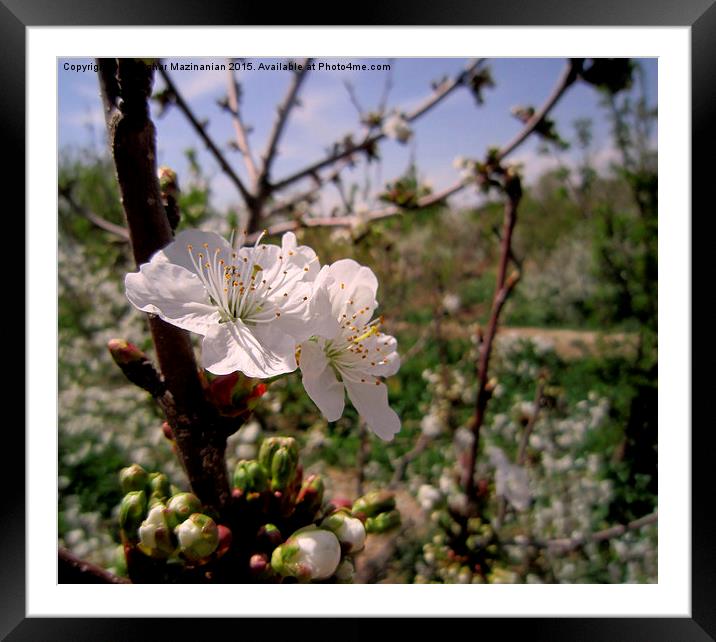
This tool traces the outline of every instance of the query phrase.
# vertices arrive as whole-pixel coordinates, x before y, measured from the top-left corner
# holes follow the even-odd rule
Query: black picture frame
[[[464,0],[441,3],[432,0],[388,1],[359,5],[349,18],[357,25],[592,26],[689,26],[691,30],[692,130],[692,209],[707,215],[714,210],[712,193],[713,148],[716,138],[716,0],[630,0],[577,1],[573,0],[543,0],[539,2]],[[341,3],[281,4],[278,17],[274,3],[211,3],[192,0],[121,0],[117,1],[81,0],[65,3],[42,0],[0,0],[0,121],[5,157],[15,159],[2,170],[5,186],[25,185],[25,28],[34,26],[233,25],[263,25],[278,20],[287,25],[332,25],[343,20]],[[716,556],[715,487],[711,473],[714,442],[712,420],[692,424],[692,603],[691,618],[486,618],[468,623],[475,635],[501,634],[535,640],[716,640]],[[25,438],[14,422],[5,421],[3,456],[3,518],[0,530],[0,637],[10,640],[113,640],[173,637],[199,639],[207,636],[206,623],[191,619],[87,618],[27,618],[25,606],[25,494],[23,489]],[[397,624],[405,636],[406,620],[390,623],[362,617],[349,625],[325,622],[320,628],[324,632],[337,629],[352,640],[387,632]],[[272,621],[269,631],[263,622],[254,620],[241,625],[241,633],[248,636],[245,625],[275,639],[311,632],[311,627],[284,619]],[[12,223],[9,212],[24,212],[24,189],[4,190],[5,203],[15,201],[14,208],[7,206],[6,224]],[[692,292],[711,292],[697,285],[706,283],[709,265],[692,262]],[[445,623],[437,620],[418,620],[419,631],[427,636],[446,635]],[[692,379],[692,399],[705,399],[710,376]],[[16,215],[14,239],[24,235],[24,219]],[[220,619],[210,635],[221,635],[226,626]],[[674,430],[688,431],[691,426],[669,426]],[[48,212],[48,226],[55,223]],[[451,632],[458,623],[452,619]]]

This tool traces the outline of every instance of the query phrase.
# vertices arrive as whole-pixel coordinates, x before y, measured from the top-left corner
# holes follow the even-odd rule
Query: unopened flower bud
[[[259,493],[269,489],[267,470],[256,460],[241,460],[236,465],[233,478],[233,486],[246,494],[251,493]]]
[[[164,499],[168,498],[171,494],[171,489],[169,481],[166,475],[160,472],[149,473],[148,491],[149,490],[151,496]]]
[[[257,531],[256,540],[257,545],[261,550],[270,552],[282,543],[282,536],[279,529],[273,524],[269,523],[264,525]]]
[[[147,517],[142,523],[139,529],[140,548],[147,554],[153,557],[158,557],[162,558],[167,557],[174,552],[176,546],[166,519],[166,507],[162,504],[158,503],[151,508]]]
[[[340,583],[352,583],[355,576],[355,567],[351,558],[344,558],[339,565],[334,574],[336,580]]]
[[[182,522],[188,518],[191,514],[200,512],[202,508],[201,503],[194,494],[186,492],[182,492],[172,496],[167,505],[167,509],[166,516],[168,525],[172,530]]]
[[[141,490],[129,492],[125,495],[120,505],[119,516],[119,524],[121,529],[132,539],[136,539],[137,529],[143,520],[147,506],[147,501],[145,492]]]
[[[384,533],[400,525],[401,521],[399,510],[392,510],[390,511],[381,513],[373,517],[369,517],[366,519],[365,528],[367,533],[372,533],[376,534],[380,533]]]
[[[379,490],[370,492],[359,498],[353,503],[352,512],[357,515],[360,514],[366,517],[372,517],[384,512],[391,511],[396,507],[394,495],[388,491]]]
[[[140,363],[147,360],[146,354],[135,345],[123,339],[115,338],[108,342],[107,346],[113,358],[118,365],[125,365],[133,363]]]
[[[174,531],[177,537],[181,551],[189,560],[198,561],[209,556],[217,549],[219,542],[219,531],[215,522],[209,516],[199,513],[195,513],[176,527]]]
[[[217,525],[219,542],[216,551],[217,556],[220,556],[227,552],[231,546],[232,541],[233,537],[231,530],[227,527],[222,524]]]
[[[301,581],[320,580],[329,578],[336,570],[340,562],[341,554],[339,541],[332,532],[312,526],[308,526],[297,531],[283,544],[275,549],[271,558],[271,565],[274,571],[284,577],[291,576]]]
[[[141,491],[145,490],[148,480],[148,476],[145,470],[138,464],[131,464],[133,465],[121,469],[119,473],[119,479],[122,490],[122,492],[126,494],[133,491]]]
[[[272,471],[273,458],[278,451],[282,449],[287,450],[291,458],[298,461],[298,447],[295,439],[288,437],[271,437],[264,440],[260,447],[258,459],[260,463],[264,466],[267,471]]]
[[[281,447],[274,453],[271,464],[271,486],[272,490],[285,490],[294,480],[296,475],[298,464],[298,458],[296,452],[286,447]]]
[[[334,533],[338,538],[344,553],[349,554],[354,554],[362,550],[365,546],[366,532],[365,528],[360,519],[353,517],[346,511],[339,511],[324,519],[321,524],[321,528],[324,528]]]
[[[303,482],[296,501],[296,510],[301,511],[302,514],[313,516],[320,508],[323,502],[325,487],[322,477],[317,474],[310,474]]]

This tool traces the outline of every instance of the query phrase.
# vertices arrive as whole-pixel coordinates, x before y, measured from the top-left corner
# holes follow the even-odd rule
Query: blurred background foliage
[[[603,92],[603,107],[619,154],[608,172],[595,169],[590,120],[557,123],[562,139],[579,152],[579,163],[561,162],[562,146],[545,145],[542,151],[561,161],[525,188],[512,248],[523,278],[505,308],[492,371],[498,385],[488,411],[477,474],[494,477],[490,449],[498,447],[514,461],[521,435],[532,413],[539,411],[528,443],[526,464],[532,503],[527,510],[507,509],[505,530],[542,537],[570,537],[634,519],[657,509],[657,177],[653,130],[657,112],[642,98],[637,67],[633,88],[618,94]],[[386,331],[397,336],[404,364],[388,382],[392,405],[402,418],[403,429],[388,445],[361,430],[356,412],[349,406],[341,420],[328,425],[305,394],[297,372],[272,382],[251,422],[230,439],[228,463],[254,456],[258,437],[277,433],[293,435],[301,444],[306,469],[324,471],[335,493],[355,498],[359,488],[393,483],[409,527],[386,545],[386,558],[363,577],[367,581],[477,581],[471,572],[445,556],[445,532],[450,530],[449,504],[461,500],[453,472],[469,438],[468,426],[474,411],[476,325],[486,323],[493,293],[503,204],[489,200],[472,209],[409,209],[399,216],[346,229],[314,228],[298,231],[299,240],[315,248],[323,264],[349,256],[375,270]],[[59,174],[59,540],[77,555],[119,572],[116,508],[121,496],[116,471],[132,462],[166,473],[172,482],[185,489],[187,484],[161,428],[162,418],[146,394],[129,384],[112,362],[105,343],[120,336],[153,353],[145,319],[125,302],[123,276],[134,269],[127,242],[91,219],[122,227],[123,217],[110,158],[102,150],[61,150]],[[506,546],[490,570],[490,582],[653,582],[657,580],[655,526],[558,556],[527,554],[525,546]],[[179,177],[181,227],[208,227],[227,235],[238,225],[238,213],[214,211],[210,184],[192,150],[187,150],[191,173]],[[386,191],[403,181],[419,192],[419,167],[412,165]],[[538,409],[533,405],[538,378],[546,382]],[[427,445],[418,452],[413,450],[421,436]]]

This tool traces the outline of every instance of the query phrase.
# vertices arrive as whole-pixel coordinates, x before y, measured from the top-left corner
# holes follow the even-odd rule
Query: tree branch
[[[82,560],[61,546],[58,550],[58,583],[91,584],[126,584],[131,583],[128,579],[115,575],[96,565]]]
[[[246,188],[240,178],[228,162],[223,154],[207,133],[206,129],[197,119],[166,71],[161,66],[159,70],[163,79],[174,98],[175,102],[214,157],[222,170],[234,184],[249,208],[255,199],[253,195]]]
[[[271,166],[275,158],[278,144],[284,129],[290,113],[295,104],[299,90],[307,74],[307,67],[311,60],[309,57],[302,61],[300,70],[294,72],[292,79],[286,94],[282,102],[277,108],[277,116],[267,142],[266,149],[262,157],[263,162],[261,171],[259,175],[257,188],[261,190],[268,181],[270,176]]]
[[[105,231],[109,232],[125,242],[129,240],[129,233],[126,228],[111,222],[97,215],[88,209],[80,205],[74,198],[69,188],[60,187],[58,191],[60,196],[66,200],[71,209],[88,220],[96,226]]]
[[[373,135],[365,137],[362,142],[336,151],[287,177],[270,185],[271,192],[278,191],[299,180],[317,172],[321,169],[353,154],[369,149],[377,142],[386,136],[382,131]],[[406,115],[405,120],[411,122],[423,115],[448,96],[458,87],[462,85],[469,74],[479,67],[484,62],[483,58],[473,62],[453,79],[447,80],[437,87],[431,95],[412,111]]]
[[[236,137],[237,146],[243,155],[250,178],[255,187],[258,181],[258,171],[250,147],[246,130],[240,115],[240,105],[238,84],[233,70],[227,64],[228,74],[228,107],[231,115]]]
[[[108,134],[123,206],[128,225],[134,258],[138,266],[149,261],[153,254],[171,242],[172,233],[161,198],[156,165],[155,127],[150,118],[148,101],[153,78],[152,70],[139,59],[98,59],[101,83],[116,82],[119,89],[115,103],[107,103],[105,107],[108,118]],[[204,504],[221,514],[228,504],[230,495],[225,459],[226,432],[216,411],[205,399],[192,346],[187,332],[148,314],[150,328],[163,378],[173,403],[167,405],[167,417],[193,491]],[[111,96],[112,92],[103,90],[103,96]]]
[[[560,99],[567,89],[576,81],[581,65],[581,59],[569,59],[567,65],[560,76],[555,86],[543,105],[525,124],[522,130],[509,142],[498,151],[496,158],[497,163],[503,159],[525,141],[530,134],[534,131]]]
[[[658,522],[658,511],[654,512],[625,524],[620,524],[576,538],[560,538],[548,540],[525,538],[517,538],[510,540],[500,540],[501,545],[531,546],[536,548],[547,549],[561,553],[573,551],[583,547],[588,544],[606,541],[622,535],[629,531],[638,530],[644,527]]]
[[[475,490],[474,472],[479,448],[479,440],[481,427],[484,422],[485,414],[492,390],[488,383],[489,362],[501,312],[509,295],[519,279],[519,273],[514,273],[507,279],[507,272],[513,231],[516,223],[518,206],[521,199],[521,189],[518,177],[509,178],[505,189],[507,197],[505,208],[500,258],[495,292],[486,334],[480,344],[480,354],[478,364],[478,391],[472,428],[473,440],[463,467],[462,486],[470,502],[474,498]]]

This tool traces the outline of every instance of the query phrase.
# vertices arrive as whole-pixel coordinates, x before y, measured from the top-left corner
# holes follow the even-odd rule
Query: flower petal
[[[352,259],[343,259],[332,264],[329,269],[329,275],[334,279],[334,283],[330,286],[333,312],[335,317],[340,319],[344,313],[349,318],[360,310],[364,310],[361,317],[358,321],[368,321],[377,305],[376,296],[378,285],[377,277],[369,268],[362,266]]]
[[[345,394],[343,385],[337,380],[336,376],[325,355],[322,345],[314,341],[308,341],[301,345],[300,365],[303,385],[308,395],[318,407],[321,412],[328,421],[336,421],[342,416],[345,403]]]
[[[215,307],[211,305],[205,289],[198,277],[187,269],[160,259],[141,266],[139,272],[127,274],[125,278],[126,295],[132,305],[142,311],[160,316],[164,320],[178,327],[200,334],[205,335],[211,326],[217,323],[219,316]]]
[[[385,441],[391,441],[394,435],[400,431],[401,425],[399,417],[389,405],[388,400],[387,388],[384,384],[373,379],[368,379],[364,382],[343,378],[349,398],[361,416],[378,436]]]
[[[292,338],[271,324],[252,326],[248,326],[239,320],[235,322],[219,323],[210,328],[202,344],[202,366],[214,374],[227,374],[239,370],[249,377],[266,378],[290,372],[297,368],[295,357],[296,343]]]
[[[231,246],[221,235],[211,232],[205,232],[197,230],[185,230],[177,234],[174,241],[158,252],[152,258],[152,262],[165,260],[183,267],[192,272],[196,270],[187,246],[192,246],[195,257],[199,252],[210,253],[214,254],[218,248],[221,257],[229,264],[233,250]],[[203,249],[206,243],[207,248]]]
[[[397,341],[393,336],[380,333],[376,335],[371,336],[362,341],[367,354],[370,358],[366,360],[365,364],[366,369],[371,375],[382,376],[390,376],[396,374],[400,367],[400,358],[397,352]]]

